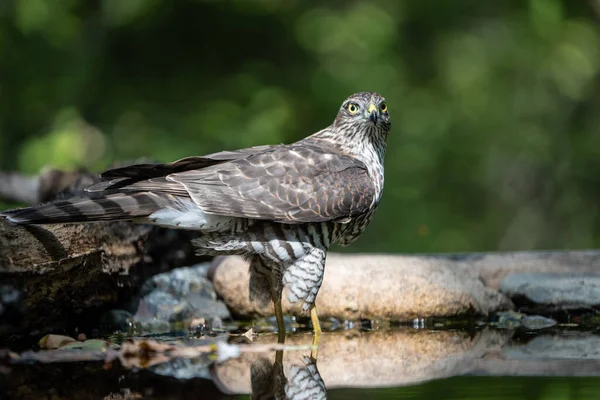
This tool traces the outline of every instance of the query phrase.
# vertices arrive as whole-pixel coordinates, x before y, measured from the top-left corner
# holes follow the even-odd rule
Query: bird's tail
[[[167,195],[148,192],[136,192],[132,193],[118,193],[90,198],[79,197],[53,202],[47,204],[9,211],[1,212],[0,216],[7,217],[11,222],[25,224],[75,223],[76,222],[121,220],[143,218],[162,208],[167,202]]]

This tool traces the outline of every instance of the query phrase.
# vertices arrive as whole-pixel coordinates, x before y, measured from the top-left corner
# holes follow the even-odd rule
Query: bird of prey
[[[321,332],[315,302],[323,277],[327,250],[334,243],[346,245],[352,242],[365,230],[381,200],[384,181],[384,157],[391,124],[385,99],[377,93],[361,92],[352,95],[343,102],[332,125],[292,144],[268,145],[187,158],[167,164],[139,164],[109,170],[101,174],[101,181],[86,188],[86,196],[1,213],[12,222],[22,224],[66,223],[92,221],[130,220],[167,227],[201,231],[194,244],[200,255],[243,255],[250,260],[250,298],[263,304],[273,300],[279,332],[278,340],[281,344],[286,339],[281,303],[283,288],[287,288],[287,298],[292,303],[301,303],[302,310],[310,312],[316,346]]]

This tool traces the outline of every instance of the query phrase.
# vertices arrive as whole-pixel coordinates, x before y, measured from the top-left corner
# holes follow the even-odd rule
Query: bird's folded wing
[[[259,146],[233,151],[224,151],[203,156],[196,156],[188,157],[169,163],[152,163],[136,164],[110,169],[100,174],[102,181],[86,188],[86,192],[95,192],[120,189],[139,181],[160,177],[179,172],[204,168],[236,159],[245,158],[253,154],[265,151],[275,146]]]
[[[331,153],[314,146],[283,146],[271,151],[255,154],[249,157],[201,169],[172,174],[165,177],[168,182],[181,184],[196,204],[206,213],[229,216],[271,220],[287,223],[297,223],[335,221],[365,213],[372,205],[375,194],[375,188],[364,164],[356,159],[337,153]]]

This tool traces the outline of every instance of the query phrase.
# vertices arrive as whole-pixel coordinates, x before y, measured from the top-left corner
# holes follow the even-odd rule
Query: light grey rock
[[[173,322],[189,319],[193,316],[193,310],[187,302],[167,292],[160,290],[156,290],[151,292],[142,299],[138,311],[135,316],[136,320],[141,320],[156,319],[164,321]]]
[[[181,296],[176,295],[161,289],[156,289],[141,299],[136,313],[134,317],[134,322],[141,324],[142,329],[147,332],[150,331],[154,333],[170,331],[174,329],[185,329],[190,328],[190,324],[193,319],[204,318],[211,328],[214,320],[221,324],[220,320],[232,318],[229,311],[224,303],[210,297],[204,297],[205,292],[197,293],[189,292],[185,295]]]
[[[471,271],[476,271],[480,278],[487,287],[498,289],[501,281],[509,275],[527,273],[562,273],[575,274],[598,273],[600,269],[600,252],[596,250],[588,251],[541,251],[507,252],[451,254],[444,254],[429,256],[422,255],[418,257],[428,257],[437,264],[452,268],[467,269]]]
[[[204,263],[189,267],[184,267],[175,269],[166,273],[156,275],[149,279],[144,285],[142,289],[142,294],[145,295],[157,289],[170,293],[178,297],[187,295],[190,293],[194,293],[206,298],[210,298],[216,301],[216,295],[211,283],[207,278],[207,273],[210,263]]]
[[[500,291],[511,298],[523,297],[536,304],[551,305],[562,307],[575,307],[600,305],[600,274],[542,273],[521,273],[508,275],[500,284]]]
[[[505,312],[500,312],[496,315],[498,319],[496,326],[501,329],[513,329],[518,328],[522,326],[522,320],[525,315],[514,311],[507,311]]]
[[[232,318],[224,302],[218,300],[211,281],[207,277],[209,264],[199,264],[192,267],[179,268],[172,271],[154,276],[145,283],[142,291],[144,295],[140,301],[134,320],[141,324],[142,328],[154,332],[176,329],[189,328],[193,319],[205,319],[208,325],[212,326],[214,320],[220,325],[222,320]]]
[[[521,323],[524,328],[531,330],[536,330],[549,328],[554,326],[558,323],[554,319],[542,316],[536,315],[526,315],[521,319]]]
[[[410,321],[414,319],[438,316],[454,316],[458,314],[472,312],[483,315],[515,308],[509,297],[518,297],[522,293],[533,302],[540,304],[578,307],[600,304],[600,251],[551,251],[546,252],[521,252],[421,255],[345,254],[329,253],[323,283],[317,298],[317,306],[321,317],[330,316],[344,320],[371,319],[398,320]],[[248,265],[243,259],[232,257],[216,258],[210,274],[218,295],[223,298],[230,309],[243,316],[272,315],[272,305],[261,308],[248,301]],[[296,307],[291,306],[284,297],[284,309],[287,313],[300,314]]]
[[[187,303],[195,317],[203,317],[208,320],[217,318],[222,319],[230,319],[231,317],[230,313],[226,305],[221,301],[215,300],[217,299],[206,298],[194,293],[191,293],[182,300]]]
[[[553,319],[537,315],[527,315],[513,311],[502,312],[497,313],[497,323],[494,324],[500,329],[507,329],[525,328],[531,330],[536,330],[548,328],[554,326],[557,322]]]
[[[316,302],[320,317],[333,317],[344,320],[375,319],[410,321],[414,319],[436,316],[453,316],[468,313],[487,314],[494,311],[511,309],[513,305],[507,298],[496,290],[485,286],[475,270],[464,268],[456,268],[433,257],[411,256],[351,254],[345,255],[332,253],[328,255],[323,283]],[[215,289],[230,309],[243,316],[273,315],[272,303],[263,308],[249,300],[248,279],[248,263],[242,257],[217,258],[212,276]],[[300,315],[298,307],[287,302],[284,291],[283,307],[285,312]]]

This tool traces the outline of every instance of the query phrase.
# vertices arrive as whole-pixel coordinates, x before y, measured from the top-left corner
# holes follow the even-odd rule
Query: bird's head
[[[373,128],[380,133],[387,134],[391,126],[390,118],[386,101],[382,96],[374,92],[359,92],[348,97],[343,103],[339,111],[335,121],[335,126],[340,128],[351,126],[358,128],[366,128],[368,132],[373,132]]]

